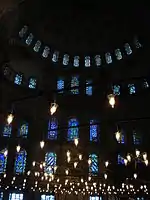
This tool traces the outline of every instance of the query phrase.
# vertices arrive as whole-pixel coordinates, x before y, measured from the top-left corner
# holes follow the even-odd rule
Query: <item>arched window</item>
[[[96,125],[96,120],[90,120],[90,141],[92,141],[97,142],[98,140],[98,134],[99,130],[97,129],[99,129],[99,125],[97,123]]]
[[[92,96],[93,90],[92,84],[92,80],[86,80],[86,95],[91,96]]]
[[[9,196],[9,200],[23,200],[23,193],[10,193]]]
[[[98,173],[98,156],[95,154],[90,154],[89,157],[90,161],[91,159],[91,164],[89,166],[89,173],[92,175],[97,175]]]
[[[3,129],[3,136],[6,137],[10,137],[12,132],[12,124],[6,124]]]
[[[124,158],[120,156],[122,155],[118,154],[118,164],[121,165],[119,164],[124,164]]]
[[[47,58],[50,52],[50,48],[47,46],[46,45],[43,51],[42,56],[45,58]]]
[[[56,140],[58,135],[58,122],[56,118],[53,118],[49,120],[48,127],[48,139],[52,140]]]
[[[85,56],[85,67],[90,67],[91,65],[90,60],[90,56]]]
[[[5,155],[5,153],[7,150],[8,149],[4,149],[0,151],[0,174],[5,173],[6,169],[7,161],[7,155]]]
[[[53,62],[57,62],[59,57],[59,53],[60,52],[56,51],[53,53],[52,60]]]
[[[108,51],[105,55],[106,63],[108,64],[112,63],[112,58],[110,53]]]
[[[65,54],[63,58],[63,65],[68,65],[69,61],[69,55],[67,54]]]
[[[120,95],[120,85],[113,85],[112,90],[113,90],[113,94],[116,95]]]
[[[73,94],[79,94],[79,87],[78,89],[79,85],[79,77],[77,76],[73,76],[71,80],[71,89],[72,87],[71,92]]]
[[[98,67],[101,66],[101,59],[100,55],[96,55],[95,58],[96,67],[97,65]]]
[[[135,85],[133,84],[128,84],[129,94],[135,94],[136,92]]]
[[[36,88],[37,83],[37,79],[32,77],[32,78],[29,79],[29,88],[34,89]]]
[[[25,150],[21,150],[21,151],[16,153],[16,157],[15,162],[14,170],[16,174],[23,174],[25,172],[26,162],[26,158],[27,154]]]
[[[45,163],[46,163],[44,171],[45,171],[45,173],[49,174],[53,174],[54,172],[54,168],[56,165],[57,156],[56,153],[52,152],[47,152],[45,156]]]
[[[120,50],[121,49],[115,49],[115,55],[117,60],[121,60],[122,58],[122,54]]]
[[[41,41],[38,40],[35,44],[33,48],[33,49],[35,52],[39,52],[41,45]]]
[[[28,134],[28,123],[22,123],[20,127],[19,126],[18,135],[20,137],[27,138]]]
[[[68,122],[68,138],[67,136],[68,141],[72,141],[76,138],[79,138],[79,126],[78,128],[79,124],[79,123],[77,119],[75,118],[71,118]]]
[[[22,39],[26,33],[28,29],[28,27],[26,25],[19,31],[19,35]]]
[[[134,131],[133,132],[133,144],[136,145],[140,145],[141,143],[141,136]]]
[[[128,55],[132,54],[132,50],[129,44],[127,43],[125,43],[124,47],[127,55]]]
[[[57,89],[59,93],[63,93],[64,91],[63,92],[64,86],[64,81],[61,77],[61,79],[57,80]]]
[[[46,194],[48,195],[43,194],[42,196],[41,194],[41,200],[55,200],[55,196],[54,195],[50,195]]]
[[[79,58],[80,60],[79,56],[74,56],[73,66],[75,67],[79,67]]]
[[[30,33],[26,40],[26,43],[28,46],[31,45],[32,42],[34,37],[32,33]]]
[[[14,83],[18,85],[21,85],[22,81],[22,75],[20,74],[16,74],[15,76]]]

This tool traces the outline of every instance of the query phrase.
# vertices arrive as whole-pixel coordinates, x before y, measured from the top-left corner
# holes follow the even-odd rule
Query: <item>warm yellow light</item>
[[[51,103],[50,112],[52,116],[56,111],[58,107],[59,106],[55,103]]]
[[[40,166],[41,170],[43,167],[43,165],[41,163]]]
[[[118,130],[115,134],[116,138],[116,139],[119,143],[121,140],[121,134]]]
[[[88,163],[90,166],[92,162],[91,159],[88,159]]]
[[[126,159],[124,159],[124,163],[126,167],[127,166],[128,160]]]
[[[44,163],[43,161],[43,167],[47,166],[46,165],[45,161]]]
[[[45,142],[44,141],[40,141],[40,145],[41,149],[43,149],[45,144]]]
[[[137,174],[135,172],[134,177],[136,180],[137,178]]]
[[[27,174],[29,176],[31,172],[32,171],[28,171]]]
[[[67,157],[70,157],[70,151],[67,151]]]
[[[104,178],[107,179],[107,174],[104,174]]]
[[[149,163],[148,160],[145,160],[144,162],[147,167]]]
[[[69,170],[67,168],[65,171],[66,175],[70,174],[69,173]]]
[[[55,173],[58,167],[56,166],[54,166],[54,171]]]
[[[75,146],[77,146],[79,142],[78,138],[75,138],[74,141]]]
[[[76,168],[78,163],[79,162],[74,162],[74,168]]]
[[[88,178],[89,182],[91,180],[91,176],[89,176]]]
[[[105,167],[108,167],[109,163],[109,161],[106,161],[105,163]]]
[[[82,154],[79,154],[79,160],[82,160]]]
[[[20,145],[17,145],[16,150],[19,154],[21,147]]]
[[[34,160],[32,164],[34,167],[36,163]]]
[[[147,152],[143,153],[143,157],[144,161],[147,160],[147,153],[145,153]]]
[[[127,154],[127,159],[130,163],[131,161],[131,155],[129,154]]]
[[[113,109],[115,105],[115,95],[113,94],[109,94],[108,96],[109,104],[110,104]]]
[[[67,157],[67,162],[69,163],[71,159],[71,157]]]
[[[10,124],[11,124],[14,118],[14,116],[11,112],[7,117],[7,123]]]
[[[135,151],[137,157],[141,156],[140,155],[140,151],[138,150]]]

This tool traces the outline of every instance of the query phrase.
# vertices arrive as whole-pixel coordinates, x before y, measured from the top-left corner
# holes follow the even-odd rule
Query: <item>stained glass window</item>
[[[26,40],[26,43],[28,46],[31,45],[32,42],[34,37],[32,33],[30,33]]]
[[[64,86],[64,80],[63,79],[59,79],[58,81],[57,79],[57,89],[59,93],[63,93],[64,91],[63,92]],[[59,92],[59,90],[60,90],[60,91]]]
[[[125,134],[122,130],[121,132],[121,136],[119,141],[117,142],[123,144],[125,143]]]
[[[106,63],[108,64],[112,63],[112,58],[110,53],[108,51],[105,55]]]
[[[142,144],[141,143],[141,139],[140,135],[138,135],[134,130],[133,135],[133,144],[136,145]]]
[[[23,200],[23,194],[21,193],[10,193],[9,196],[9,200]]]
[[[120,95],[120,85],[115,85],[112,87],[113,93],[115,95]]]
[[[121,60],[122,58],[122,54],[120,50],[121,49],[115,49],[115,55],[117,60]]]
[[[3,192],[0,192],[0,200],[3,200]]]
[[[95,60],[96,66],[100,66],[101,64],[101,59],[100,55],[96,55],[95,58]]]
[[[3,173],[5,173],[6,169],[7,161],[7,155],[5,155],[5,151],[8,149],[2,149],[4,150],[0,151],[0,174]]]
[[[6,124],[3,129],[3,136],[6,137],[10,137],[12,132],[12,125],[10,124],[11,125],[7,124]]]
[[[73,118],[69,120],[68,123],[68,138],[67,136],[68,141],[72,141],[76,138],[79,138],[79,127],[78,129],[79,124],[78,120],[75,118]]]
[[[18,131],[18,136],[20,137],[27,138],[28,132],[28,123],[25,123],[21,124],[21,125]]]
[[[28,27],[26,25],[19,31],[19,35],[22,39],[26,33],[28,29]]]
[[[29,88],[34,89],[36,88],[37,83],[37,79],[35,78],[30,78],[29,81]]]
[[[135,94],[136,92],[135,85],[133,84],[128,84],[129,92],[129,94]]]
[[[52,140],[56,140],[58,135],[58,122],[56,118],[51,118],[53,119],[49,120],[48,127],[48,139]]]
[[[41,41],[38,40],[35,44],[33,48],[35,52],[39,52],[41,45]]]
[[[98,156],[95,154],[90,154],[89,157],[90,161],[91,159],[91,164],[89,166],[89,173],[93,175],[97,175],[98,173]]]
[[[47,46],[46,45],[43,51],[42,56],[45,58],[47,58],[50,52],[50,48]]]
[[[86,80],[86,95],[91,96],[93,91],[92,82],[92,80]]]
[[[56,51],[53,53],[52,60],[53,62],[57,62],[59,57],[59,53],[60,52]]]
[[[85,56],[85,67],[90,67],[91,65],[90,56]]]
[[[132,54],[132,50],[129,44],[127,42],[124,46],[127,56],[128,55]]]
[[[73,76],[71,80],[71,89],[72,87],[71,92],[73,94],[79,94],[79,87],[78,89],[79,85],[79,77],[77,76]],[[75,89],[75,87],[76,87],[76,88]]]
[[[68,65],[69,61],[69,55],[67,54],[65,54],[63,58],[63,65]]]
[[[118,164],[121,165],[119,164],[124,164],[124,158],[120,156],[122,155],[118,154]]]
[[[136,48],[141,48],[142,46],[142,45],[139,41],[137,37],[135,37],[134,40],[134,44]]]
[[[14,81],[15,84],[20,85],[21,85],[22,81],[22,75],[20,74],[16,74]]]
[[[26,162],[26,158],[27,154],[25,150],[21,150],[21,151],[16,153],[15,166],[14,170],[16,174],[23,174],[25,172]]]
[[[99,132],[98,128],[98,124],[96,124],[96,120],[90,120],[90,141],[94,141],[94,142],[98,141],[98,130]]]
[[[47,195],[43,194],[42,196],[41,194],[41,200],[55,200],[55,196],[53,195]]]
[[[57,156],[56,153],[52,152],[47,152],[45,156],[45,163],[46,163],[44,171],[46,172],[44,173],[51,174],[54,172],[54,168],[56,165]]]
[[[75,67],[79,67],[79,58],[80,60],[79,56],[74,56],[73,66]]]

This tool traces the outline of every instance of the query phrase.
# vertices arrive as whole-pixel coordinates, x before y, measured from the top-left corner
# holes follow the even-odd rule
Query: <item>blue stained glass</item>
[[[32,42],[34,37],[32,33],[30,33],[26,40],[26,43],[28,46],[31,45]]]
[[[96,121],[94,120],[90,120],[90,141],[96,141],[94,142],[98,141],[98,125],[94,123],[96,123]]]
[[[41,200],[55,200],[55,196],[53,195],[47,195],[43,194],[42,196],[41,194]]]
[[[63,58],[63,65],[68,65],[69,63],[69,55],[67,54],[65,54]]]
[[[4,126],[3,132],[3,136],[6,137],[10,137],[11,135],[12,129],[12,125],[10,124],[11,125],[7,124]]]
[[[3,200],[3,192],[0,192],[0,200]]]
[[[90,56],[85,56],[85,67],[90,67],[91,65]]]
[[[120,85],[115,85],[112,87],[113,93],[115,95],[120,95]]]
[[[129,44],[127,42],[124,46],[127,56],[128,55],[132,54],[132,50]]]
[[[46,45],[43,51],[42,56],[45,58],[47,58],[50,52],[50,48],[47,46]]]
[[[97,175],[98,173],[98,156],[95,154],[90,154],[89,157],[90,161],[91,159],[91,164],[89,166],[89,173],[93,175]]]
[[[60,52],[56,51],[53,53],[52,60],[53,62],[57,62],[59,57],[59,53]]]
[[[33,49],[35,52],[39,52],[41,45],[41,41],[38,40],[35,44]]]
[[[63,93],[64,91],[63,92],[64,86],[64,80],[60,79],[58,80],[57,81],[57,90],[62,90],[60,91],[59,92],[59,93]]]
[[[18,136],[26,138],[28,134],[28,123],[25,123],[21,125],[18,132]]]
[[[50,174],[54,172],[54,168],[56,165],[57,156],[56,153],[52,152],[47,152],[45,156],[45,163],[46,163],[44,171],[46,172],[44,173]]]
[[[100,66],[101,64],[101,59],[100,55],[96,55],[95,58],[95,60],[96,66]]]
[[[135,94],[136,92],[135,85],[133,84],[128,84],[129,92],[131,94]]]
[[[10,193],[9,196],[9,200],[23,200],[23,194],[21,193]]]
[[[73,76],[71,80],[71,89],[72,87],[71,92],[73,94],[79,94],[79,87],[78,89],[79,85],[79,80],[78,76]],[[73,88],[73,87],[77,87],[78,88]]]
[[[3,173],[5,173],[6,169],[7,160],[7,156],[4,155],[4,152],[8,149],[2,149],[4,150],[0,151],[0,174]]]
[[[49,120],[48,127],[48,139],[52,140],[56,140],[57,139],[58,131],[58,123],[56,118],[51,118],[53,119]]]
[[[108,51],[105,55],[106,63],[108,64],[112,63],[112,58],[110,53]]]
[[[78,120],[74,118],[73,118],[69,120],[68,123],[68,139],[67,137],[68,141],[72,141],[76,138],[79,138],[79,127],[78,129],[79,124]]]
[[[138,145],[141,144],[141,137],[135,132],[133,132],[133,143],[134,145]]]
[[[121,49],[115,49],[115,55],[117,60],[121,60],[122,58],[122,54],[120,50]]]
[[[26,33],[28,29],[28,27],[26,25],[19,31],[19,35],[22,39]]]
[[[91,96],[93,91],[92,82],[91,80],[86,80],[86,95]]]
[[[36,88],[37,81],[36,78],[30,78],[29,81],[29,88],[34,89]]]
[[[124,164],[124,158],[120,156],[122,155],[118,154],[118,164],[121,165],[119,164]]]
[[[26,162],[26,158],[27,154],[25,150],[23,150],[21,151],[16,153],[15,166],[14,170],[16,174],[23,174],[25,172]]]
[[[15,78],[14,83],[18,85],[21,85],[22,81],[22,75],[16,74]]]
[[[80,57],[78,56],[74,56],[73,66],[75,67],[79,67],[79,61]]]
[[[121,133],[121,136],[120,141],[117,142],[123,144],[125,143],[125,137],[124,133]]]

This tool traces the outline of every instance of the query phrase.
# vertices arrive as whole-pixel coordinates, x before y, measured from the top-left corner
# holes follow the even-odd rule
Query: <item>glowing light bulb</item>
[[[104,174],[104,178],[107,179],[107,174]]]
[[[115,105],[115,95],[113,94],[109,94],[108,96],[109,104],[110,104],[113,109]]]
[[[135,152],[137,157],[141,156],[140,155],[140,151],[139,150],[135,150],[137,151]]]
[[[70,174],[69,173],[69,170],[67,168],[65,171],[66,175]]]
[[[82,160],[82,154],[79,154],[79,160]]]
[[[51,103],[50,112],[52,116],[56,111],[58,107],[59,106],[55,103]]]
[[[108,167],[109,163],[109,161],[106,161],[105,163],[105,167]]]
[[[88,163],[90,166],[92,162],[91,159],[88,159]]]
[[[147,160],[147,153],[145,153],[147,152],[143,153],[143,157],[144,161]]]
[[[45,142],[44,141],[40,141],[40,145],[41,149],[43,149],[45,144]]]
[[[79,162],[74,162],[74,168],[76,168],[78,163]]]
[[[21,147],[20,145],[17,145],[16,150],[19,154]]]
[[[34,167],[36,163],[34,160],[32,164]]]
[[[77,146],[79,142],[78,138],[75,138],[74,141],[75,146]]]
[[[137,179],[137,175],[138,174],[134,173],[134,178]]]
[[[89,182],[91,180],[91,176],[89,176],[88,178]]]
[[[147,167],[149,163],[148,160],[145,160],[144,162]]]
[[[130,154],[127,154],[127,159],[130,163],[131,162],[131,158]]]
[[[119,143],[121,140],[121,134],[118,130],[115,134],[116,138],[116,139]]]
[[[67,157],[70,157],[70,151],[67,151],[66,155],[67,153]]]
[[[11,113],[10,113],[7,118],[7,123],[10,124],[11,124],[14,118],[14,115]]]
[[[8,151],[9,150],[5,149],[4,154],[5,157],[7,157],[8,153]]]
[[[67,162],[69,163],[71,159],[71,157],[67,157]]]
[[[126,160],[125,158],[124,161],[125,166],[127,166],[128,162],[127,158]]]

